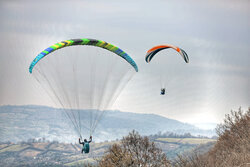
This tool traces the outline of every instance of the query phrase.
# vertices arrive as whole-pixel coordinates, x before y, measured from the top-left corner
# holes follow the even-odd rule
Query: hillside
[[[100,143],[96,144],[91,144],[92,153],[88,154],[80,154],[80,149],[81,149],[79,144],[65,144],[56,142],[48,143],[35,142],[33,143],[24,143],[18,144],[11,144],[13,143],[5,144],[0,144],[0,166],[37,166],[41,165],[46,166],[61,166],[66,165],[69,163],[75,163],[79,161],[85,161],[89,159],[93,159],[95,157],[101,156],[106,148],[113,143],[108,143],[104,144]]]
[[[81,145],[77,144],[67,144],[55,142],[48,142],[31,141],[27,142],[22,142],[18,144],[10,143],[4,143],[0,144],[0,166],[76,166],[81,163],[94,162],[94,159],[101,157],[104,153],[111,145],[115,143],[119,143],[119,141],[108,142],[96,143],[91,143],[91,152],[88,154],[80,154]],[[208,145],[210,149],[213,144],[212,140],[206,139],[206,143],[203,139],[195,138],[191,139],[189,138],[186,143],[181,142],[177,142],[181,139],[165,138],[167,139],[159,139],[155,140],[156,145],[162,149],[166,154],[168,158],[172,159],[176,157],[177,153],[182,153],[194,149],[202,143]]]
[[[44,106],[0,106],[0,141],[12,141],[10,142],[26,141],[33,138],[44,138],[51,141],[56,140],[56,141],[73,143],[77,141],[78,136],[72,133],[72,126],[63,114],[62,109],[58,109]],[[159,132],[166,132],[167,131],[177,133],[177,134],[190,133],[194,135],[204,135],[211,136],[215,134],[213,130],[201,130],[192,125],[180,122],[176,120],[170,119],[153,114],[141,114],[117,111],[106,111],[104,118],[100,122],[96,130],[94,135],[97,142],[102,141],[119,139],[133,129],[137,130],[140,134],[145,135],[155,134]],[[82,122],[86,119],[85,115],[86,111],[82,110],[81,112],[83,116],[81,118]]]

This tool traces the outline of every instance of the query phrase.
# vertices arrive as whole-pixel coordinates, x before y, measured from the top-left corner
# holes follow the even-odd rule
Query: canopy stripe
[[[183,50],[182,49],[172,45],[166,44],[168,45],[159,45],[154,47],[147,51],[147,53],[145,59],[148,64],[155,55],[156,54],[160,51],[164,49],[166,49],[171,48],[175,50],[182,56],[186,63],[190,62],[189,61],[189,59],[187,53]]]
[[[32,71],[35,65],[43,58],[47,55],[57,50],[68,46],[79,45],[87,45],[99,47],[110,51],[118,55],[124,59],[134,68],[136,72],[138,72],[138,68],[137,65],[131,57],[125,52],[119,48],[111,44],[104,41],[94,39],[90,39],[85,38],[81,39],[76,39],[66,40],[55,44],[49,47],[36,56],[36,57],[32,62],[30,65],[29,70],[30,73],[32,73]]]

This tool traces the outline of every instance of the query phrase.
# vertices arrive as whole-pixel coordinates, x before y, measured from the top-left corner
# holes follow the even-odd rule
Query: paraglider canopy
[[[57,50],[68,46],[81,45],[87,45],[99,47],[106,49],[120,56],[133,66],[136,72],[138,72],[138,68],[136,64],[132,58],[129,55],[119,48],[111,44],[101,40],[90,39],[85,38],[81,39],[76,39],[66,40],[55,44],[49,47],[43,51],[34,59],[30,65],[29,70],[29,71],[31,74],[34,67],[42,58],[51,53]]]
[[[62,108],[69,123],[74,129],[78,136],[82,139],[82,134],[87,135],[92,135],[106,110],[111,108],[113,104],[120,94],[123,89],[137,71],[138,73],[138,68],[135,62],[128,54],[118,47],[114,45],[101,40],[83,38],[81,39],[72,39],[59,42],[51,46],[39,53],[31,63],[29,67],[29,71],[32,75],[44,89],[54,103],[56,107]]]
[[[182,56],[186,63],[190,62],[189,61],[188,55],[187,55],[185,51],[178,47],[168,44],[164,45],[159,45],[154,47],[147,51],[147,53],[145,59],[148,64],[154,56],[160,51],[164,49],[166,49],[171,48],[175,50]]]
[[[175,72],[176,66],[174,65],[175,61],[170,61],[172,60],[170,59],[174,57],[168,57],[166,55],[166,59],[164,60],[162,59],[161,58],[165,58],[163,57],[162,57],[165,53],[160,52],[165,49],[172,49],[176,51],[181,55],[185,62],[185,63],[189,63],[189,58],[186,52],[182,49],[176,46],[168,44],[164,44],[166,45],[159,45],[155,46],[148,50],[145,57],[145,61],[148,63],[152,64],[151,61],[155,56],[156,55],[158,56],[158,54],[161,55],[161,57],[158,57],[158,59],[160,58],[161,60],[161,61],[156,61],[157,63],[155,64],[158,70],[160,79],[161,83],[161,90],[160,95],[165,95],[165,88],[167,83],[168,85],[170,81],[173,81],[173,78],[177,76]],[[168,53],[165,54],[168,55],[170,54]]]

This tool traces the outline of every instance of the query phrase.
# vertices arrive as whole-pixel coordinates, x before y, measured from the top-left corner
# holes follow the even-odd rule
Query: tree
[[[224,123],[219,125],[216,130],[218,135],[217,141],[211,150],[206,153],[200,153],[199,148],[193,151],[183,155],[179,155],[174,164],[177,167],[207,167],[214,166],[225,167],[232,166],[245,167],[250,165],[250,108],[244,113],[240,107],[238,111],[231,111],[231,114],[227,114],[224,120]]]
[[[238,111],[231,111],[231,114],[227,114],[225,120],[224,118],[224,123],[219,125],[216,130],[219,137],[217,142],[214,147],[209,153],[209,161],[216,166],[242,166],[246,164],[250,165],[250,112],[250,108],[245,112],[244,113],[240,107]]]
[[[124,137],[122,139],[120,144],[113,144],[99,162],[99,166],[104,167],[132,167],[136,166],[148,167],[146,166],[155,167],[165,167],[170,166],[170,162],[168,161],[166,156],[165,153],[163,153],[161,149],[157,148],[154,142],[150,142],[148,138],[149,137],[143,137],[139,135],[139,133],[133,130],[134,131],[130,132],[128,136]]]

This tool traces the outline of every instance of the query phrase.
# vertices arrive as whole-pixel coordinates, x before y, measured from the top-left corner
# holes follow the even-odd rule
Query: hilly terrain
[[[22,106],[9,106],[0,106],[0,141],[9,141],[13,142],[26,141],[30,139],[40,139],[44,138],[45,140],[54,141],[73,143],[77,142],[78,137],[72,130],[72,126],[62,111],[63,110],[44,106],[34,106],[30,105]],[[216,133],[212,130],[202,130],[192,125],[153,114],[141,114],[117,111],[106,111],[106,112],[103,118],[100,122],[94,134],[95,141],[97,142],[114,140],[122,138],[122,136],[126,135],[133,129],[134,129],[143,135],[148,135],[155,134],[159,132],[171,132],[179,134],[190,133],[194,135],[212,136]],[[88,118],[84,116],[87,111],[81,110],[82,115],[81,122]]]
[[[77,144],[68,144],[56,142],[48,142],[33,140],[33,141],[14,143],[9,142],[0,144],[0,166],[83,166],[80,164],[92,163],[96,160],[101,157],[110,146],[115,143],[119,143],[121,141],[116,141],[96,143],[95,142],[91,143],[91,150],[89,154],[80,154],[81,145]],[[166,154],[168,158],[172,159],[176,158],[177,154],[180,154],[184,152],[190,151],[198,147],[201,150],[206,152],[214,145],[215,141],[214,139],[188,138],[190,139],[170,138],[162,138],[154,140],[155,144],[163,150]],[[185,142],[182,141],[185,140]]]

